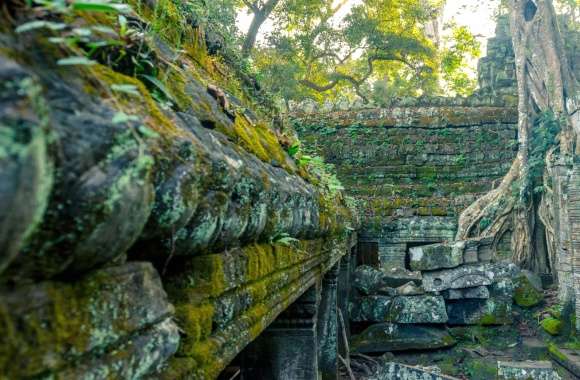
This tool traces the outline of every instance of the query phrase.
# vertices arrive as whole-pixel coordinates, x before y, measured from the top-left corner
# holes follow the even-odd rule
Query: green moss
[[[537,305],[542,302],[544,297],[543,293],[538,291],[534,287],[527,278],[528,277],[521,275],[517,280],[517,286],[514,292],[514,300],[517,305],[521,307],[532,307]]]
[[[560,334],[562,329],[563,325],[561,321],[555,318],[551,317],[542,320],[540,324],[545,331],[551,335],[555,336]]]
[[[566,362],[567,360],[566,356],[561,352],[560,351],[558,347],[553,343],[549,343],[548,346],[548,352],[559,361]]]
[[[189,342],[195,342],[206,339],[212,333],[212,321],[214,314],[214,306],[208,303],[199,306],[195,306],[190,303],[176,305],[176,318],[179,325],[183,327],[187,332]]]
[[[496,316],[494,314],[488,313],[482,316],[479,321],[478,324],[483,325],[496,325],[498,324],[498,320]]]

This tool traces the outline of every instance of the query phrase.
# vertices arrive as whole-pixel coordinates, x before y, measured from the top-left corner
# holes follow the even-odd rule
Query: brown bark
[[[245,1],[246,5],[251,9],[254,15],[247,34],[242,47],[242,53],[244,57],[248,57],[254,47],[256,42],[257,36],[262,25],[268,18],[280,0],[268,0],[261,8],[255,3],[250,3]]]
[[[504,230],[506,223],[511,223],[512,233],[512,246],[514,262],[526,267],[533,267],[535,263],[541,263],[545,260],[534,256],[544,253],[544,249],[536,244],[545,240],[535,235],[544,230],[536,225],[536,221],[542,219],[538,215],[538,200],[534,196],[531,182],[529,160],[531,136],[536,114],[551,110],[558,118],[562,117],[565,122],[562,128],[559,147],[561,154],[570,156],[578,153],[580,132],[580,127],[577,96],[577,83],[566,57],[558,27],[555,13],[551,0],[510,0],[510,23],[516,61],[516,72],[518,84],[518,115],[519,151],[512,167],[503,180],[500,186],[478,200],[460,215],[457,239],[464,239],[476,236],[492,236],[499,238],[498,233]],[[475,228],[485,218],[491,220],[486,227],[475,235]],[[518,186],[518,191],[514,192],[514,185]]]

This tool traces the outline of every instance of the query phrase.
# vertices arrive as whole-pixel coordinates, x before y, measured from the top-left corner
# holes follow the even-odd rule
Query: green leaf
[[[97,63],[97,62],[93,60],[88,59],[87,57],[81,56],[73,56],[57,60],[57,64],[61,66],[78,65],[86,65],[84,66],[93,65]]]
[[[293,157],[299,152],[300,148],[300,144],[299,142],[295,142],[293,145],[288,148],[288,154],[292,157]]]
[[[80,36],[91,36],[92,34],[92,30],[88,28],[74,28],[72,31],[75,35]]]
[[[96,12],[119,13],[127,13],[131,11],[131,7],[129,5],[125,4],[112,3],[104,0],[85,0],[81,1],[75,1],[72,5],[72,9],[79,11]]]
[[[18,26],[15,30],[16,33],[22,33],[38,29],[45,28],[56,31],[61,30],[67,27],[67,25],[63,23],[59,23],[47,21],[39,20],[34,20],[36,21],[31,21]]]
[[[138,127],[138,130],[144,137],[149,138],[158,138],[159,136],[159,134],[151,129],[143,125],[142,125]]]
[[[140,96],[141,95],[139,91],[137,86],[129,84],[114,84],[110,86],[112,90],[117,92],[121,92],[132,95],[136,96]]]
[[[102,25],[95,25],[97,26],[92,26],[91,28],[93,31],[105,34],[108,34],[112,36],[117,36],[117,32],[113,29],[109,27]]]
[[[172,100],[173,100],[172,96],[166,88],[164,84],[156,78],[152,76],[146,75],[140,75],[156,87],[167,99]]]
[[[112,120],[113,125],[114,124],[123,124],[132,121],[139,121],[138,117],[134,115],[130,115],[126,114],[123,112],[117,112],[114,116]]]

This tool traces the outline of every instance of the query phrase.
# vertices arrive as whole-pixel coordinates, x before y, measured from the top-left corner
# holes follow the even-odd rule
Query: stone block
[[[404,324],[439,323],[446,323],[448,320],[444,299],[440,296],[430,295],[420,295],[418,296],[400,296],[395,298],[391,307],[390,316],[390,321]]]
[[[450,289],[456,289],[467,288],[490,285],[503,278],[514,276],[518,271],[517,267],[513,264],[505,263],[486,263],[488,264],[466,265],[451,269],[427,272],[423,273],[423,287],[428,292],[435,292]]]
[[[512,323],[512,304],[511,299],[497,297],[493,297],[485,300],[471,299],[467,299],[459,301],[452,301],[447,303],[448,324],[453,325],[503,325]]]
[[[547,361],[534,361],[516,362],[498,361],[498,379],[503,380],[526,380],[530,379],[537,380],[561,380],[561,378],[553,368],[551,362]]]
[[[456,378],[441,374],[436,368],[424,368],[416,366],[411,366],[399,363],[389,362],[385,363],[380,363],[375,373],[369,377],[365,378],[368,380],[443,380],[459,380]]]
[[[386,286],[392,287],[396,288],[406,284],[411,281],[418,285],[422,284],[422,276],[420,272],[414,272],[401,268],[391,268],[387,270],[383,270],[383,281]]]
[[[436,349],[453,346],[456,342],[454,338],[444,329],[433,327],[386,323],[379,323],[371,326],[353,339],[353,344],[352,348],[354,352],[365,353],[381,353],[395,351],[418,350],[423,350]]]
[[[110,374],[111,378],[137,378],[129,374],[145,374],[164,362],[176,351],[179,340],[177,328],[172,320],[173,308],[169,303],[156,270],[148,263],[131,262],[123,266],[100,270],[72,284],[52,282],[46,282],[21,288],[0,297],[0,330],[8,333],[0,334],[0,373],[15,379],[60,372],[73,374],[97,372]],[[87,368],[79,372],[74,368],[79,365]],[[145,346],[137,347],[139,341]]]
[[[392,297],[376,295],[378,296],[367,296],[355,299],[350,303],[350,319],[355,322],[383,322],[388,321],[393,301]]]
[[[408,296],[421,295],[425,293],[424,289],[420,286],[418,286],[413,282],[411,281],[406,284],[401,286],[396,289],[396,295],[403,296]]]
[[[453,268],[457,267],[463,263],[463,254],[465,243],[461,241],[448,244],[446,243],[428,245],[424,246],[412,247],[409,252],[410,264],[410,268],[415,271],[419,271],[434,270],[448,268]]]
[[[486,286],[478,286],[478,287],[459,289],[451,289],[443,291],[442,294],[443,298],[447,300],[473,299],[487,299],[491,296],[489,290]]]
[[[541,279],[537,276],[527,271],[523,271],[515,280],[514,301],[519,307],[532,307],[537,305],[543,301],[544,297],[541,285]]]
[[[354,285],[357,290],[361,293],[367,295],[374,294],[377,290],[385,285],[383,281],[384,273],[381,271],[370,266],[363,265],[356,268],[354,274]]]

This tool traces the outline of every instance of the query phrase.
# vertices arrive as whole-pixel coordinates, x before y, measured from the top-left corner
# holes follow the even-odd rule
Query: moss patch
[[[560,334],[562,329],[563,325],[561,321],[555,318],[551,317],[542,320],[540,324],[545,331],[551,335],[555,336]]]
[[[522,275],[517,280],[517,286],[514,292],[514,300],[517,305],[521,307],[532,307],[537,305],[542,302],[544,298],[544,294],[536,289],[534,287],[530,282],[527,277]]]

